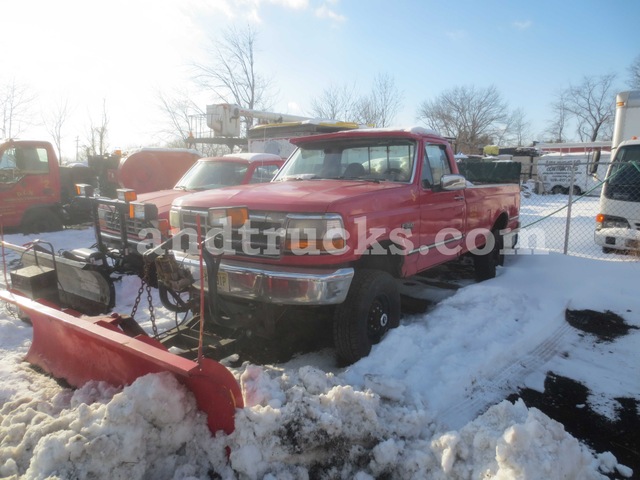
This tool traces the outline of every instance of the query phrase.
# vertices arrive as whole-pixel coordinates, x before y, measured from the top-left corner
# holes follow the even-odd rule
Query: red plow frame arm
[[[63,379],[73,386],[79,387],[91,380],[104,381],[116,386],[128,385],[145,374],[169,371],[194,394],[199,409],[206,414],[209,428],[213,434],[220,429],[229,434],[233,431],[235,410],[243,407],[242,391],[232,373],[216,361],[204,357],[199,363],[172,354],[160,343],[145,335],[130,337],[116,327],[118,315],[79,318],[71,312],[58,309],[5,290],[0,290],[0,299],[15,305],[29,317],[33,326],[33,339],[26,360],[54,376]]]

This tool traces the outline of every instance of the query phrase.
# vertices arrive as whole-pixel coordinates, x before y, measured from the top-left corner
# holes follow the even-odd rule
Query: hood
[[[320,213],[328,211],[331,207],[343,202],[355,202],[361,197],[368,197],[385,191],[409,187],[410,185],[391,182],[383,182],[379,183],[364,181],[336,180],[291,180],[293,181],[277,182],[229,187],[190,194],[176,199],[172,205],[187,208],[202,208],[236,206],[245,206],[253,210],[285,211],[290,212],[316,212]]]
[[[190,192],[178,189],[172,189],[170,190],[162,190],[138,195],[137,202],[151,203],[156,205],[158,209],[158,212],[161,216],[163,213],[167,215],[172,203],[175,199],[185,195],[188,195]]]

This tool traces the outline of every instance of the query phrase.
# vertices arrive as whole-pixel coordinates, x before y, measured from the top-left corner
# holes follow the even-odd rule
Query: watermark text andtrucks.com
[[[478,255],[487,254],[494,251],[497,240],[492,232],[485,228],[477,228],[465,233],[450,227],[434,232],[415,232],[410,229],[400,227],[392,229],[381,227],[367,228],[366,216],[355,220],[356,228],[354,234],[343,228],[332,228],[320,231],[313,228],[271,228],[262,230],[251,226],[251,220],[247,220],[243,226],[232,230],[230,221],[220,227],[211,227],[206,230],[204,237],[205,248],[214,255],[278,256],[284,253],[296,255],[319,255],[323,254],[342,255],[352,250],[359,255],[407,255],[417,253],[424,256],[433,251],[445,256],[457,256],[462,252],[470,251]],[[518,253],[544,253],[538,249],[544,248],[545,238],[544,231],[533,229],[514,231],[504,229],[499,232],[501,239],[501,254],[516,254],[512,247],[518,237]],[[196,228],[187,228],[174,233],[167,246],[171,249],[197,255],[200,242]],[[137,249],[140,254],[151,248],[159,247],[165,240],[158,229],[146,228],[140,231]]]

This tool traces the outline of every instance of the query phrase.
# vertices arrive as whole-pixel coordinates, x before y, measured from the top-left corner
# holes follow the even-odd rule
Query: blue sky
[[[523,108],[535,137],[545,129],[554,95],[571,83],[578,84],[585,75],[617,74],[620,91],[627,88],[629,64],[640,54],[640,0],[598,1],[444,1],[268,0],[126,0],[114,0],[101,5],[75,0],[34,0],[3,5],[3,17],[18,20],[4,23],[5,39],[0,45],[3,67],[0,82],[11,78],[34,89],[44,110],[68,97],[75,113],[65,132],[67,144],[84,135],[88,118],[98,119],[104,99],[110,119],[110,145],[124,148],[152,143],[161,116],[155,106],[157,91],[170,92],[178,88],[192,91],[189,65],[203,58],[203,47],[227,25],[252,25],[258,33],[258,68],[272,79],[277,93],[274,110],[284,113],[309,114],[311,98],[319,96],[328,85],[353,85],[366,94],[376,74],[388,74],[404,95],[404,106],[395,123],[415,125],[418,105],[452,87],[464,85],[482,87],[495,85],[511,108]],[[23,132],[22,137],[43,136],[34,126]],[[201,96],[204,104],[213,102]]]

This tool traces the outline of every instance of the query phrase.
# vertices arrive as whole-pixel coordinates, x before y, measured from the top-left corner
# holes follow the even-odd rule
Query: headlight
[[[181,212],[179,208],[171,208],[169,216],[169,221],[171,229],[172,228],[181,229],[180,213]]]
[[[157,206],[153,204],[138,202],[132,202],[129,206],[129,217],[145,221],[149,221],[156,220],[158,216]]]
[[[316,254],[329,253],[336,254],[343,253],[346,249],[346,244],[347,234],[344,228],[342,217],[337,214],[313,215],[303,215],[291,214],[287,216],[286,228],[285,249],[287,253],[299,254]]]
[[[603,228],[630,228],[629,222],[624,218],[615,216],[611,216],[602,214],[598,214],[596,217],[596,229],[599,230]]]
[[[242,227],[247,221],[249,217],[248,211],[246,207],[232,207],[230,208],[215,208],[209,209],[207,221],[210,227],[218,227],[227,225],[230,223],[232,228],[236,229]]]
[[[131,202],[136,200],[137,199],[137,195],[134,189],[118,189],[116,190],[117,194],[117,199],[121,201],[127,202]]]

